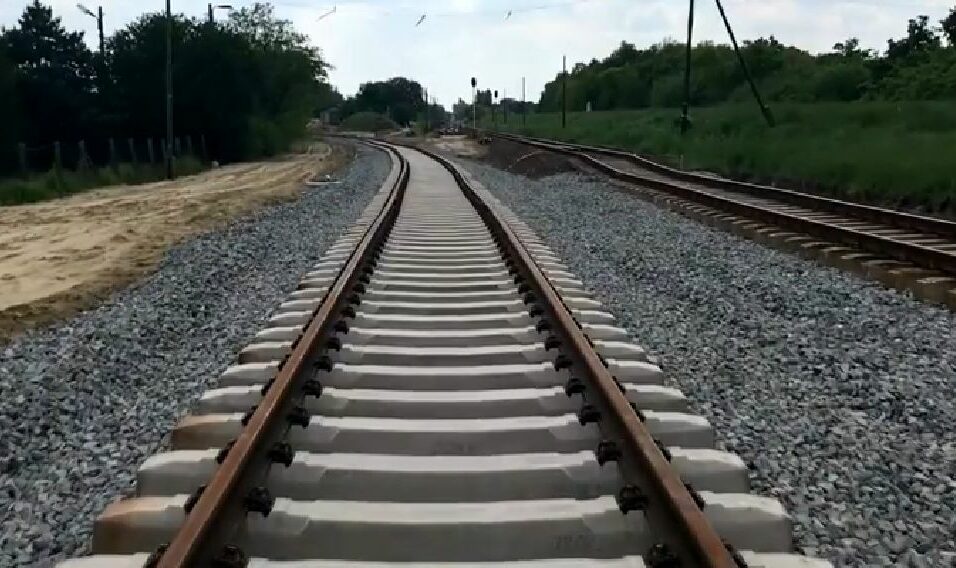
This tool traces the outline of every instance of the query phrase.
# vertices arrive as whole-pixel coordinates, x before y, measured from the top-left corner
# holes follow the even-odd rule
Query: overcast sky
[[[667,38],[683,38],[686,22],[687,0],[283,0],[274,2],[279,16],[293,20],[300,31],[307,33],[334,66],[330,80],[345,94],[353,94],[362,82],[402,75],[419,81],[447,107],[460,97],[470,99],[469,77],[476,76],[480,86],[520,98],[522,76],[527,77],[527,99],[536,100],[545,82],[560,70],[562,54],[568,55],[568,64],[606,56],[623,39],[643,47]],[[864,47],[885,49],[886,39],[903,35],[907,19],[925,13],[935,22],[944,17],[955,0],[723,0],[739,39],[775,35],[779,40],[814,52],[827,51],[836,41],[859,36]],[[164,0],[103,0],[107,35],[144,12],[163,10]],[[46,0],[69,29],[85,30],[88,43],[96,44],[96,22],[76,9],[75,0]],[[726,41],[726,35],[712,0],[698,0],[696,38]],[[27,0],[0,0],[0,25],[13,25]],[[205,16],[206,1],[173,0],[173,10],[192,16]],[[244,0],[231,0],[238,7]]]

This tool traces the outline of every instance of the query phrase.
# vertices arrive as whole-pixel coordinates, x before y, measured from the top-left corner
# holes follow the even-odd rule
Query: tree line
[[[772,101],[801,102],[872,100],[924,100],[956,98],[956,13],[955,9],[935,28],[925,15],[909,20],[904,37],[888,40],[886,51],[882,53],[861,49],[859,41],[854,38],[835,44],[831,52],[815,55],[792,46],[783,45],[772,36],[743,42],[740,50],[764,97]],[[569,110],[585,110],[589,104],[593,110],[652,107],[677,107],[684,102],[683,81],[685,46],[677,41],[666,41],[643,50],[623,41],[607,58],[574,65],[567,77],[567,103]],[[752,96],[731,46],[704,42],[692,48],[691,101],[692,105],[709,105],[746,99]],[[539,103],[539,111],[559,111],[562,104],[562,77],[560,73],[545,88]]]
[[[398,125],[407,126],[414,121],[436,120],[440,117],[444,117],[445,110],[442,105],[426,100],[425,90],[421,84],[414,80],[403,77],[394,77],[383,81],[372,81],[361,84],[355,95],[338,101],[338,118],[345,119],[359,113],[376,113],[387,117]]]
[[[165,132],[165,99],[166,15],[149,12],[106,39],[103,52],[92,52],[85,44],[82,32],[67,31],[51,8],[35,0],[23,12],[16,26],[0,29],[0,157],[0,172],[15,169],[17,143],[33,147],[63,141],[145,138],[163,139]],[[334,90],[325,82],[328,66],[318,50],[286,20],[276,18],[271,4],[258,4],[232,12],[226,21],[217,24],[176,14],[171,21],[175,124],[177,135],[205,136],[211,157],[226,162],[275,154],[284,150],[301,135],[316,109],[334,102]]]

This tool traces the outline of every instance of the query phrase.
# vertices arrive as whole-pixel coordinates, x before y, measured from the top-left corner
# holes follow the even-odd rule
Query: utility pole
[[[227,10],[232,11],[232,4],[219,4],[214,7],[211,2],[206,5],[207,15],[210,24],[216,24],[216,10]]]
[[[172,27],[171,0],[166,0],[166,115],[166,146],[167,150],[166,155],[166,178],[172,180],[174,176],[173,155],[173,85],[172,62]]]
[[[526,117],[527,111],[526,104],[525,77],[522,77],[522,126],[526,125]]]
[[[99,49],[101,56],[105,54],[104,47],[105,44],[104,39],[104,21],[103,10],[102,6],[98,6],[97,17],[98,32],[99,44]]]
[[[506,88],[503,92],[502,105],[503,121],[506,126],[508,122],[508,112],[507,93]]]
[[[476,78],[472,76],[471,80],[471,84],[473,93],[473,128],[477,137],[477,90],[476,92],[477,83]]]
[[[690,98],[691,60],[692,48],[692,41],[694,21],[694,12],[695,0],[690,0],[688,17],[684,77],[684,98],[682,115],[680,121],[681,134],[684,135],[688,131],[690,124],[689,112]]]
[[[83,5],[78,3],[76,6],[80,11],[96,20],[97,24],[99,44],[99,52],[102,57],[104,54],[104,45],[103,12],[102,6],[99,6],[96,13],[95,13]]]
[[[210,2],[207,6],[207,15],[209,24],[214,24],[215,22],[214,9],[223,9],[227,10],[232,11],[233,9],[232,5],[214,5]]]
[[[566,56],[563,56],[562,65],[562,129],[566,128],[567,97],[567,81],[566,60]]]
[[[754,97],[769,127],[775,127],[775,120],[770,110],[764,103],[754,80],[740,51],[738,43],[730,23],[723,6],[721,0],[715,0],[724,24],[731,40],[737,58]]]

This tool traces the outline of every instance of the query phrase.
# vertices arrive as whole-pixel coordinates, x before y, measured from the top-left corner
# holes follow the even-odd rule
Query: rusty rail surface
[[[632,406],[550,281],[544,274],[524,245],[510,227],[479,195],[455,165],[443,157],[423,148],[415,148],[443,165],[453,176],[509,258],[514,260],[518,274],[528,283],[557,328],[552,330],[562,338],[576,362],[576,367],[588,380],[616,426],[619,441],[624,448],[624,455],[634,459],[639,470],[637,477],[652,487],[649,507],[658,507],[668,530],[660,538],[673,544],[671,548],[683,556],[689,553],[693,564],[710,568],[734,568],[738,565],[676,472],[656,444],[653,437]]]
[[[254,412],[170,543],[157,562],[157,568],[185,568],[198,565],[206,565],[224,543],[221,539],[228,537],[231,528],[243,518],[235,509],[242,501],[243,479],[252,463],[266,454],[271,429],[281,428],[288,410],[288,403],[323,340],[329,336],[337,317],[348,300],[348,294],[360,277],[361,270],[376,248],[384,242],[398,213],[409,175],[408,163],[396,151],[385,149],[399,164],[399,174],[383,208],[354,249],[285,362]]]
[[[926,238],[940,237],[956,244],[956,222],[949,221],[811,195],[784,189],[710,177],[674,169],[628,152],[500,133],[483,132],[483,134],[563,154],[577,159],[615,179],[653,189],[713,208],[815,236],[956,275],[956,250],[943,250],[876,233],[788,213],[723,195],[718,195],[676,183],[621,170],[593,156],[597,154],[623,159],[644,168],[681,181],[794,205],[821,212],[845,216],[847,221],[866,221],[925,234]]]

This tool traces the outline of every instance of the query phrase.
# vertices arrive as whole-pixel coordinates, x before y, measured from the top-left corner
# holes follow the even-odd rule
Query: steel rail
[[[773,199],[811,209],[835,212],[865,220],[906,229],[952,237],[956,237],[956,222],[937,218],[815,195],[788,189],[704,175],[674,168],[624,150],[522,136],[506,133],[485,132],[490,135],[560,151],[560,147],[578,152],[589,152],[625,160],[646,169],[678,180],[759,197]]]
[[[552,284],[539,267],[525,246],[506,222],[487,204],[455,165],[443,157],[423,148],[415,148],[440,163],[450,172],[509,257],[515,260],[519,272],[528,282],[531,288],[543,300],[543,306],[566,339],[566,344],[612,415],[617,425],[623,432],[624,446],[637,461],[656,491],[654,495],[662,498],[671,526],[675,527],[694,560],[701,566],[712,568],[736,568],[738,565],[678,474],[661,452],[650,432],[640,419]]]
[[[562,143],[546,142],[499,133],[492,135],[524,144],[561,153],[583,161],[590,166],[615,179],[653,189],[717,209],[859,248],[956,275],[956,251],[947,251],[905,241],[886,236],[783,212],[674,183],[621,170],[588,154],[593,151]],[[929,236],[952,231],[956,236],[956,223],[828,199],[785,190],[710,178],[669,169],[682,176],[694,176],[694,183],[713,186],[736,184],[773,192],[762,197],[775,198],[781,195],[800,195],[816,204],[824,211],[835,203],[845,210],[849,207],[858,212],[846,214],[866,220],[876,212],[891,214],[898,219],[897,227],[913,228],[906,224],[926,220],[926,225],[916,230]],[[624,152],[625,156],[647,160]],[[657,164],[658,168],[667,168]]]
[[[197,565],[197,560],[219,552],[209,548],[217,545],[210,538],[217,526],[226,523],[230,505],[242,501],[236,495],[246,468],[261,454],[268,437],[268,430],[283,422],[284,412],[301,376],[324,338],[329,335],[337,316],[348,299],[348,293],[360,277],[360,269],[386,237],[397,216],[409,177],[409,168],[406,160],[393,150],[387,149],[388,154],[399,163],[399,172],[389,196],[375,220],[370,225],[329,289],[289,356],[281,366],[273,384],[268,389],[254,412],[179,529],[158,561],[157,568],[184,568]]]

